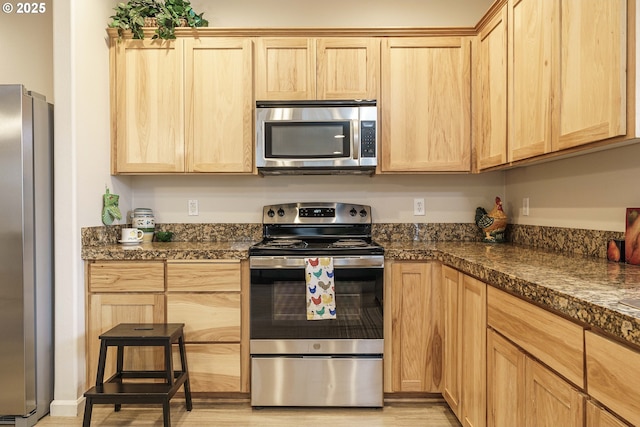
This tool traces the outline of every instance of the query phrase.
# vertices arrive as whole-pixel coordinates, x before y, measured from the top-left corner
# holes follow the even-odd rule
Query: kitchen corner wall
[[[506,187],[505,194],[507,201],[505,209],[511,213],[511,223],[525,225],[535,225],[621,232],[625,230],[625,208],[640,206],[640,191],[638,185],[640,177],[640,143],[629,146],[588,154],[572,158],[553,161],[533,166],[523,167],[507,171],[505,177]],[[529,216],[524,216],[522,210],[522,198],[529,198]]]

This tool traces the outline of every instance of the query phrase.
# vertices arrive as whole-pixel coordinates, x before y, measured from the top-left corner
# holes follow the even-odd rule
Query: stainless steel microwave
[[[374,174],[377,163],[377,106],[375,100],[347,100],[343,101],[256,101],[256,165],[259,172],[265,174]]]

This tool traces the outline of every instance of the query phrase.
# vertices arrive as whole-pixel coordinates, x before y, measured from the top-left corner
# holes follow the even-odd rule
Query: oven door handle
[[[249,256],[250,269],[274,269],[283,268],[290,269],[305,268],[305,257],[293,256]],[[348,256],[332,257],[334,269],[347,268],[366,268],[370,269],[375,268],[384,269],[384,255],[378,256]],[[313,255],[309,258],[315,258]]]

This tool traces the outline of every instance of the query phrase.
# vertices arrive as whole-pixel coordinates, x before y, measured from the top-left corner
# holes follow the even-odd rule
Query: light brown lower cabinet
[[[443,322],[444,324],[443,395],[454,413],[465,427],[485,427],[486,421],[486,284],[447,266],[443,266],[441,275],[444,310]]]
[[[86,266],[88,284],[87,303],[87,346],[87,371],[86,384],[87,388],[95,384],[100,345],[100,335],[120,323],[161,323],[165,321],[164,262],[128,262],[88,262]],[[158,349],[135,347],[125,348],[124,367],[129,370],[134,369],[161,369],[163,361],[162,354]],[[115,350],[111,349],[107,354],[105,378],[109,378],[115,371]]]
[[[459,420],[461,416],[460,412],[462,360],[462,327],[461,290],[463,274],[448,266],[442,266],[443,318],[444,331],[443,350],[443,397]]]
[[[584,422],[584,409],[585,395],[570,384],[554,373],[529,357],[526,357],[525,415],[528,427],[556,426],[573,427],[582,427]]]
[[[587,330],[585,337],[587,380],[587,388],[588,394],[627,421],[634,425],[640,425],[640,383],[638,379],[640,374],[640,351],[636,350],[595,333]]]
[[[487,379],[488,407],[488,426],[493,427],[526,426],[534,427],[547,426],[582,427],[584,422],[584,413],[585,395],[559,376],[527,355],[512,343],[490,328],[488,334]]]
[[[192,392],[249,392],[248,313],[243,304],[247,299],[248,264],[239,260],[207,260],[203,261],[119,261],[87,262],[87,388],[95,384],[100,342],[99,335],[120,323],[183,323]],[[164,359],[161,349],[133,347],[125,349],[125,369],[159,370],[163,368]],[[110,350],[107,361],[107,379],[115,370],[115,351]],[[174,354],[175,364],[179,361],[176,348]]]
[[[487,421],[488,427],[511,426],[525,426],[525,362],[526,358],[524,353],[503,337],[489,328],[487,335]]]
[[[462,282],[461,308],[462,312],[462,367],[461,390],[461,421],[464,427],[486,427],[486,298],[487,284],[464,274]]]
[[[439,283],[440,263],[434,262],[393,262],[391,266],[391,281],[387,288],[391,296],[391,387],[390,392],[419,392],[440,393],[442,384],[442,334],[441,313],[442,301]]]
[[[629,427],[629,425],[621,421],[605,409],[593,401],[589,399],[586,403],[586,416],[585,427]]]
[[[167,321],[171,323],[185,323],[185,337],[192,392],[235,392],[248,391],[243,388],[241,361],[242,314],[241,281],[241,263],[237,260],[223,260],[219,261],[167,261]]]
[[[240,351],[240,344],[207,344],[187,343],[186,348],[191,387],[192,392],[237,392],[241,390],[241,374]],[[174,366],[180,361],[178,353],[174,351]]]

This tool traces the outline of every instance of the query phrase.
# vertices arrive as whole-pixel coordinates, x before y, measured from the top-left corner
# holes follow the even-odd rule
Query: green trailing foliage
[[[159,38],[164,39],[175,39],[175,27],[184,26],[184,21],[188,27],[204,27],[208,26],[208,21],[202,17],[204,13],[197,14],[193,9],[189,0],[166,0],[162,2],[155,0],[130,0],[126,3],[118,3],[114,9],[116,13],[110,17],[111,21],[109,27],[118,29],[119,36],[122,37],[124,31],[130,30],[133,34],[133,38],[138,39],[144,39],[143,29],[145,22],[145,18],[156,18],[158,26],[153,39]]]

